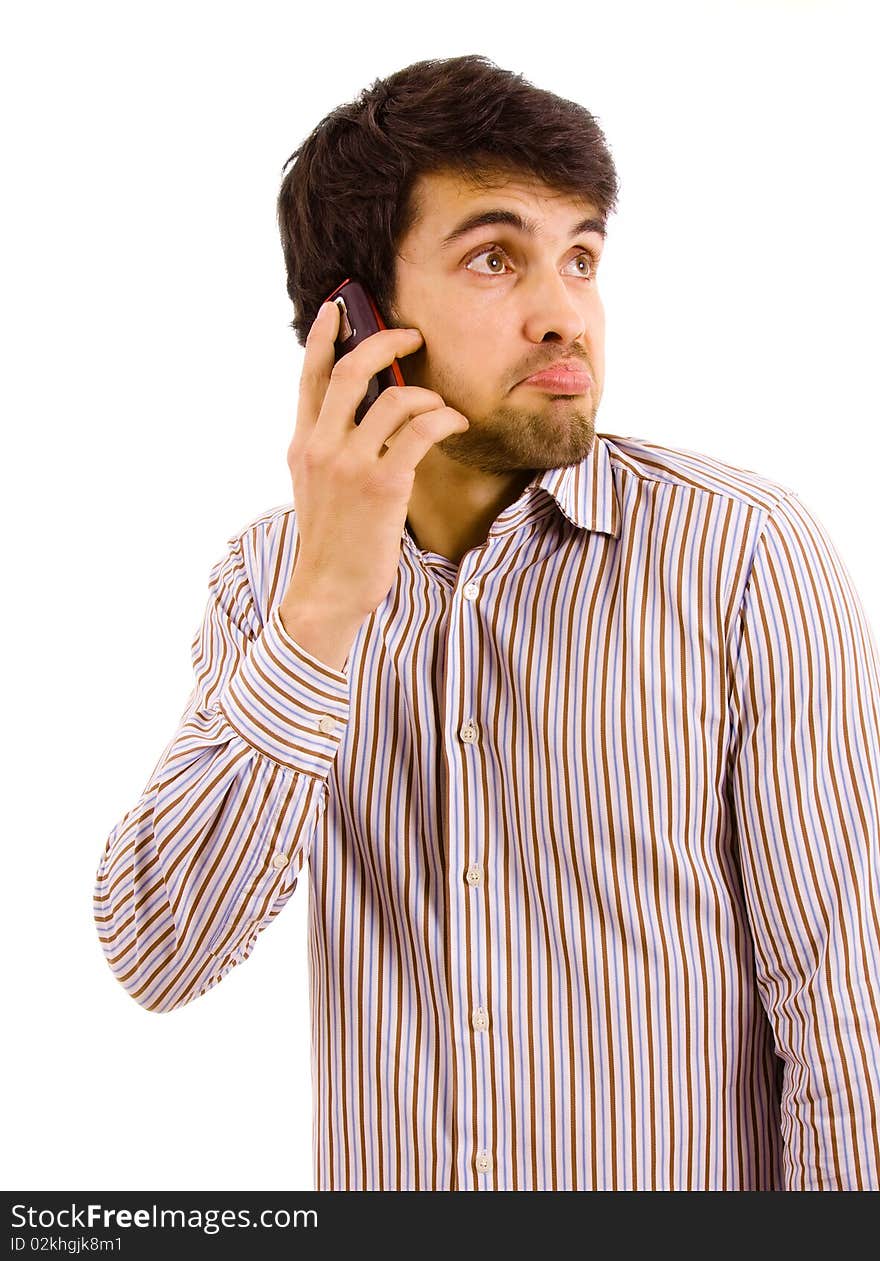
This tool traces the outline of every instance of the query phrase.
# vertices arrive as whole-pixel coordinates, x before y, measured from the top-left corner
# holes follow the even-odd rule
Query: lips
[[[580,394],[588,392],[592,385],[592,379],[589,373],[584,371],[554,368],[542,371],[525,379],[519,384],[548,390],[563,394]]]

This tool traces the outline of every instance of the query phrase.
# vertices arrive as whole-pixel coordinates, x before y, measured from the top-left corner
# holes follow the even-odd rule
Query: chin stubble
[[[471,425],[467,431],[448,436],[438,444],[439,449],[451,459],[484,472],[498,474],[520,470],[564,467],[582,461],[592,448],[595,436],[595,409],[589,413],[580,412],[565,419],[548,417],[546,412],[524,412],[500,407],[485,420],[476,420],[470,417]],[[557,427],[561,430],[554,438],[553,429]]]

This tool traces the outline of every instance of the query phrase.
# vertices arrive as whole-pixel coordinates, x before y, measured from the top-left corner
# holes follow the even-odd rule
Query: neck
[[[493,522],[504,509],[517,500],[535,475],[535,470],[518,470],[505,474],[488,474],[459,464],[433,449],[419,463],[408,510],[407,525],[417,547],[423,551],[435,553],[459,564],[466,552],[484,543]]]

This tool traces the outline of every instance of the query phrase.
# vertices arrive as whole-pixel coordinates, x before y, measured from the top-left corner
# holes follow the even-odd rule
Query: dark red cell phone
[[[373,299],[365,287],[355,280],[346,278],[325,300],[334,302],[340,307],[340,324],[335,346],[335,362],[368,337],[386,326]],[[355,412],[355,424],[359,425],[366,413],[384,389],[394,385],[404,386],[405,382],[395,358],[390,366],[381,370],[371,378],[365,395]]]

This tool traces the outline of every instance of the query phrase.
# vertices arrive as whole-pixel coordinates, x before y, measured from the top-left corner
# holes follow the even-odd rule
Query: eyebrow
[[[491,209],[470,215],[455,227],[440,243],[440,248],[445,249],[458,240],[478,227],[500,224],[508,225],[520,232],[535,237],[539,232],[539,225],[515,212],[507,209]],[[586,232],[594,232],[606,238],[606,226],[604,220],[588,217],[575,224],[571,230],[571,237]]]

